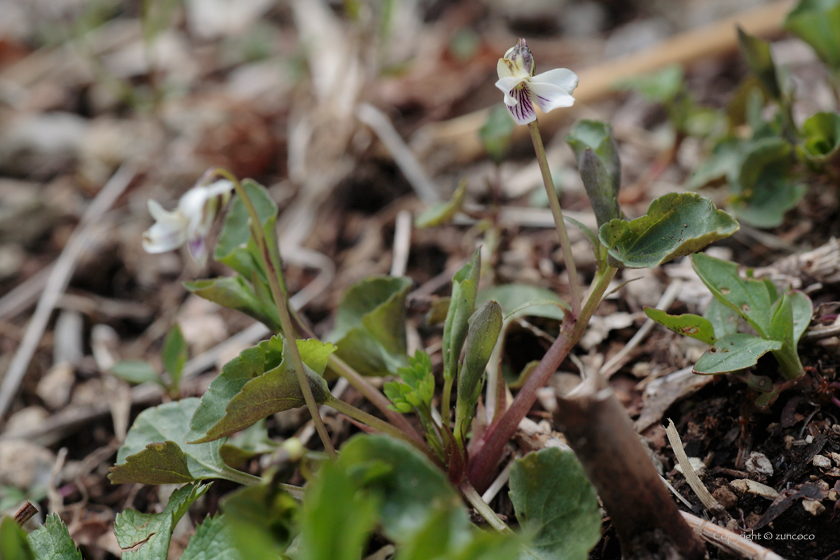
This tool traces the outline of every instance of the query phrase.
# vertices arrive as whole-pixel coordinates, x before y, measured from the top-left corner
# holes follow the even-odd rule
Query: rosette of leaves
[[[804,293],[796,291],[780,294],[771,281],[740,277],[736,264],[701,254],[692,255],[693,268],[714,297],[704,316],[689,314],[674,316],[653,308],[644,308],[649,318],[679,334],[699,340],[711,346],[694,365],[694,372],[701,374],[718,374],[740,371],[755,365],[763,354],[772,352],[779,364],[783,379],[796,379],[805,373],[796,350],[798,342],[810,322],[812,311],[812,302]],[[746,380],[754,388],[764,393],[757,402],[762,405],[769,403],[777,394],[766,377],[747,375]],[[739,319],[743,320],[756,334],[738,332]]]
[[[384,384],[383,389],[387,397],[394,403],[390,408],[401,413],[415,412],[423,425],[427,440],[429,444],[440,459],[445,457],[440,436],[432,417],[431,404],[435,388],[435,382],[431,359],[425,351],[417,350],[414,356],[410,359],[407,367],[399,368],[397,372],[398,379]]]

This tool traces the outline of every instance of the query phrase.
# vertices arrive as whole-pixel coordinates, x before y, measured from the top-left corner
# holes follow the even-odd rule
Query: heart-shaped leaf
[[[283,411],[306,406],[306,402],[297,377],[291,357],[284,352],[284,358],[281,364],[246,383],[242,388],[228,403],[225,408],[225,415],[212,427],[208,430],[206,436],[197,440],[197,442],[209,441],[230,435],[244,429],[269,416]],[[313,339],[301,341],[299,346],[301,357],[304,362],[305,372],[316,403],[323,404],[330,395],[326,382],[321,376],[306,365],[312,352],[329,355],[336,348],[332,345]]]
[[[428,521],[436,510],[457,510],[458,525],[468,527],[467,516],[458,493],[449,483],[443,472],[415,449],[406,443],[386,436],[360,436],[353,437],[343,448],[337,462],[352,475],[358,486],[377,499],[383,534],[398,544],[411,539]]]
[[[702,317],[691,314],[683,314],[678,316],[670,315],[663,311],[649,307],[645,307],[644,311],[647,316],[654,321],[664,326],[675,333],[697,339],[710,345],[714,344],[716,339],[714,327],[710,321]]]
[[[753,335],[742,333],[736,333],[720,339],[702,355],[693,368],[694,373],[703,374],[716,374],[736,371],[755,365],[760,357],[768,352],[781,349],[782,342],[764,339]]]
[[[586,560],[589,552],[600,539],[601,518],[595,491],[585,475],[582,467],[571,451],[562,451],[558,448],[545,448],[515,461],[510,473],[510,496],[519,522],[525,530],[534,534],[533,542],[521,549],[519,559],[524,560],[528,559],[549,560],[560,558],[566,560]]]
[[[196,529],[195,533],[191,538],[187,547],[183,553],[180,560],[206,560],[210,559],[217,560],[245,560],[244,556],[240,553],[236,546],[229,526],[225,523],[222,514],[212,517],[207,517]],[[252,557],[246,557],[250,560],[257,560]]]
[[[195,484],[185,486],[173,492],[164,511],[156,514],[145,514],[129,508],[116,516],[114,529],[116,538],[119,545],[124,551],[121,557],[126,560],[166,560],[168,552],[171,536],[176,524],[187,511],[192,503],[209,489],[209,485]]]
[[[284,339],[278,335],[256,346],[245,350],[236,358],[223,366],[221,374],[212,382],[201,399],[201,403],[191,421],[191,427],[186,440],[191,443],[208,442],[239,431],[276,412],[305,405],[291,359],[286,359]],[[336,349],[333,345],[313,339],[297,341],[298,349],[307,371],[309,383],[317,402],[323,402],[329,393],[321,376],[331,353]]]
[[[743,317],[758,334],[764,337],[769,336],[772,303],[769,291],[765,283],[757,280],[741,278],[738,273],[738,266],[733,263],[714,258],[702,253],[692,255],[692,265],[695,271],[717,300]]]
[[[719,339],[727,335],[736,333],[738,330],[738,321],[740,316],[730,307],[713,298],[710,302],[704,316],[713,325],[715,337]]]
[[[109,478],[115,483],[159,484],[165,473],[170,473],[175,480],[167,480],[166,483],[184,482],[183,477],[188,474],[192,480],[216,478],[228,478],[226,471],[231,470],[224,463],[219,453],[222,441],[197,444],[183,444],[189,428],[189,422],[199,405],[199,399],[188,398],[180,401],[168,403],[144,410],[137,418],[128,433],[125,442],[118,452],[116,465],[110,469]],[[182,467],[182,457],[174,448],[179,448],[186,457],[186,473]]]
[[[56,513],[48,515],[43,526],[29,534],[27,539],[35,560],[82,560],[82,556],[75,544],[66,526]],[[4,556],[3,558],[15,559],[23,557],[15,556]],[[0,551],[4,548],[5,544],[0,545]],[[123,555],[127,559],[131,559]]]
[[[335,343],[338,348],[336,354],[362,375],[375,375],[396,374],[397,369],[406,365],[406,317],[405,300],[412,283],[409,278],[373,277],[354,284],[346,292],[336,314],[334,328],[327,338]]]
[[[710,200],[693,193],[669,193],[652,201],[645,216],[630,221],[615,219],[601,226],[599,236],[615,265],[630,268],[652,268],[679,257],[700,251],[712,242],[728,237],[738,230],[739,225],[729,214],[716,208]]]
[[[788,14],[784,22],[785,29],[798,36],[810,45],[824,62],[835,70],[840,69],[840,0],[801,0],[797,6]]]
[[[235,197],[228,210],[214,253],[214,260],[226,265],[236,271],[244,277],[250,279],[256,273],[265,276],[260,265],[261,258],[251,237],[248,213],[244,203],[239,197]],[[263,186],[250,179],[244,179],[241,184],[252,203],[261,222],[261,226],[272,225],[276,219],[277,207]]]
[[[273,304],[269,305],[255,294],[251,287],[239,276],[235,276],[184,282],[184,286],[193,294],[228,308],[242,312],[265,324],[273,332],[281,332],[279,316],[276,308]]]

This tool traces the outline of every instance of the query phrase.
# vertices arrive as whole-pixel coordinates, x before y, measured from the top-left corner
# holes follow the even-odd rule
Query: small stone
[[[831,468],[832,464],[831,460],[827,457],[818,454],[813,457],[812,461],[813,465],[819,468],[826,469]]]
[[[10,435],[16,432],[23,432],[31,430],[37,427],[51,415],[46,409],[39,406],[30,406],[20,410],[9,417],[6,427],[4,435]]]
[[[805,437],[805,443],[809,445],[813,443],[814,439],[812,435],[809,434],[809,435]]]
[[[832,460],[833,460],[836,465],[840,466],[840,453],[835,453],[833,452],[829,454]]]
[[[743,479],[736,479],[729,483],[730,488],[738,495],[744,495],[748,491],[748,487],[747,480]]]
[[[701,458],[695,457],[689,457],[688,460],[690,465],[696,474],[700,475],[707,468]],[[683,474],[682,464],[676,463],[675,469],[678,473]]]
[[[729,486],[736,494],[741,495],[748,492],[771,500],[775,499],[778,495],[777,491],[770,487],[753,480],[745,479],[738,479],[730,482]]]
[[[746,462],[746,469],[748,473],[768,477],[773,476],[774,471],[771,463],[767,457],[763,453],[757,452],[752,452]]]
[[[802,502],[803,508],[809,513],[814,516],[818,516],[824,512],[826,508],[818,501],[805,498]]]
[[[56,410],[63,407],[69,402],[72,389],[75,382],[75,373],[74,368],[69,362],[62,362],[53,366],[39,382],[36,389],[36,394],[43,400],[47,407]]]
[[[789,450],[793,445],[795,439],[794,437],[790,435],[786,435],[783,439],[785,447],[785,448]]]
[[[55,460],[54,454],[45,448],[25,440],[7,440],[0,442],[0,484],[10,485],[23,490],[47,483]]]
[[[738,499],[736,495],[726,487],[719,487],[711,494],[724,509],[730,509],[736,506],[738,502]]]

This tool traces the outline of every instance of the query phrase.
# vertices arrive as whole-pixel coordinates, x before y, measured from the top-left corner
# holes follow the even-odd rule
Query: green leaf
[[[505,284],[484,289],[479,292],[476,299],[476,305],[482,305],[488,301],[493,300],[497,301],[501,307],[507,321],[520,317],[529,316],[540,317],[562,321],[564,317],[564,308],[568,309],[569,305],[553,291],[541,287],[522,284]]]
[[[793,291],[788,294],[791,300],[794,329],[793,336],[793,343],[797,344],[810,324],[813,312],[813,304],[810,298],[804,293],[800,291]]]
[[[238,393],[226,404],[224,416],[212,427],[207,432],[206,436],[195,441],[205,442],[231,435],[252,425],[261,420],[278,412],[306,406],[306,402],[301,389],[292,359],[284,351],[284,358],[281,364],[246,383]],[[315,400],[319,404],[326,402],[330,394],[326,381],[305,364],[304,360],[305,373]],[[323,347],[327,347],[331,353],[335,347],[328,343],[322,343],[314,338],[299,342],[302,360],[306,351],[314,350],[320,353]]]
[[[695,169],[685,186],[689,190],[694,190],[717,181],[729,179],[733,182],[740,168],[745,142],[737,138],[726,137],[716,143],[710,156]]]
[[[342,449],[338,463],[350,473],[358,486],[375,498],[379,508],[382,530],[386,537],[398,544],[407,542],[428,523],[437,510],[457,510],[453,522],[460,526],[468,518],[459,495],[449,483],[442,471],[430,462],[428,458],[406,443],[386,436],[374,436],[360,435],[351,439]]]
[[[804,142],[797,150],[808,160],[815,163],[826,163],[834,159],[840,152],[840,113],[819,112],[806,119],[801,128]]]
[[[740,26],[737,26],[738,37],[741,53],[750,69],[756,74],[763,85],[771,96],[778,101],[781,101],[783,96],[779,83],[775,64],[773,60],[770,48],[770,43],[760,38],[749,35],[742,30]]]
[[[385,383],[383,388],[386,395],[394,403],[394,407],[398,412],[407,413],[417,408],[427,410],[431,407],[431,402],[434,395],[435,382],[431,359],[425,351],[417,350],[414,357],[410,358],[408,367],[398,369],[399,381]]]
[[[465,346],[465,353],[463,362],[458,375],[458,388],[456,406],[456,436],[460,442],[464,441],[471,422],[474,416],[477,403],[483,385],[484,373],[502,328],[503,321],[501,308],[496,301],[490,300],[477,310],[471,320]]]
[[[784,28],[802,39],[812,47],[823,61],[835,70],[840,69],[840,0],[802,0],[787,16],[784,22]]]
[[[183,368],[188,358],[188,347],[181,330],[177,322],[171,329],[165,339],[161,355],[164,367],[168,373],[174,387],[178,388]]]
[[[804,331],[802,324],[806,327],[809,322],[812,311],[810,301],[802,292],[794,292],[799,295],[796,299],[796,316],[794,312],[794,296],[790,294],[785,294],[774,305],[773,315],[771,321],[770,335],[774,340],[782,342],[782,349],[773,353],[781,367],[782,375],[787,379],[795,379],[805,374],[804,370],[798,355],[797,348],[798,338]]]
[[[285,350],[285,340],[277,336],[241,353],[239,357],[225,365],[221,374],[211,383],[191,421],[191,427],[186,440],[192,443],[208,442],[227,436],[244,429],[277,412],[305,406],[305,402],[291,358]],[[306,370],[306,375],[316,401],[323,404],[329,395],[326,383],[320,375],[326,366],[329,356],[335,349],[334,345],[313,339],[297,340],[297,345]]]
[[[254,456],[273,452],[279,445],[268,437],[265,419],[263,419],[228,439],[221,447],[220,454],[226,464],[233,468],[238,467]]]
[[[663,311],[650,307],[644,307],[644,311],[647,316],[654,321],[674,332],[681,335],[697,339],[710,345],[714,344],[716,339],[715,330],[712,323],[708,320],[699,316],[691,314],[683,314],[678,316],[670,315]]]
[[[178,444],[172,441],[149,443],[143,451],[126,457],[124,464],[113,467],[109,478],[113,484],[132,483],[142,480],[144,484],[182,484],[192,482],[194,479],[190,471],[187,455],[183,452]]]
[[[615,88],[621,90],[631,90],[637,92],[650,102],[666,104],[672,101],[683,89],[684,72],[682,66],[678,64],[673,64],[653,73],[634,77],[619,81],[615,84]]]
[[[195,484],[185,486],[173,492],[164,511],[156,514],[145,514],[129,508],[116,516],[114,531],[119,546],[125,551],[121,557],[125,560],[166,560],[172,532],[180,519],[187,511],[194,501],[204,494],[209,489],[209,485]]]
[[[214,517],[208,517],[197,528],[180,560],[243,560],[247,557],[242,555],[236,547],[229,526],[224,523],[223,516],[218,515]]]
[[[621,184],[621,169],[618,149],[610,125],[604,122],[589,120],[580,120],[565,139],[576,155],[579,171],[596,216],[598,226],[621,217],[621,213],[618,203],[618,195]]]
[[[791,145],[781,137],[767,137],[748,143],[743,153],[739,167],[739,174],[735,185],[736,191],[741,197],[749,198],[759,192],[759,182],[768,167],[775,170],[779,164],[785,165],[789,162],[788,157],[792,149]]]
[[[395,374],[398,368],[406,365],[406,311],[405,300],[412,283],[409,278],[373,277],[354,284],[346,292],[336,314],[335,326],[327,338],[336,343],[337,349],[336,354],[362,375],[376,375]]]
[[[55,514],[49,514],[44,525],[28,535],[28,542],[36,560],[82,560],[81,554],[74,543],[64,522]]]
[[[16,523],[12,517],[3,516],[0,520],[0,559],[7,560],[37,560],[29,544],[26,532]],[[55,557],[55,560],[66,560],[61,557]],[[69,556],[68,560],[76,557]]]
[[[113,365],[109,371],[114,375],[123,380],[135,384],[140,384],[150,382],[161,384],[160,376],[149,362],[141,360],[123,360]]]
[[[488,155],[497,163],[502,160],[509,145],[516,125],[509,115],[509,111],[502,102],[493,106],[488,113],[487,119],[484,124],[479,130],[479,136]]]
[[[564,216],[564,220],[578,228],[585,236],[589,240],[592,247],[597,266],[597,270],[602,271],[606,263],[605,252],[596,233],[584,224],[576,219]]]
[[[467,181],[463,178],[454,192],[450,201],[437,204],[423,212],[415,218],[415,227],[422,229],[450,223],[455,216],[462,208],[466,192]],[[506,117],[507,122],[511,120]]]
[[[738,324],[739,314],[727,305],[713,298],[710,303],[704,315],[704,317],[710,321],[713,326],[715,337],[718,339],[730,334],[735,334],[738,329]]]
[[[586,560],[589,552],[600,539],[601,518],[595,491],[585,475],[582,467],[571,451],[562,451],[557,448],[545,448],[515,461],[510,474],[510,496],[519,522],[526,531],[534,535],[533,543],[522,548],[519,558],[545,560],[561,558],[565,560]]]
[[[321,468],[317,481],[308,487],[305,495],[301,539],[301,560],[357,560],[363,556],[364,548],[377,522],[378,503],[375,497],[358,492],[357,487],[348,471],[341,465],[334,463],[326,463]]]
[[[261,256],[256,253],[256,248],[251,238],[248,213],[244,203],[239,197],[234,197],[229,209],[214,252],[214,260],[228,266],[246,278],[251,278],[254,273],[265,275],[260,264]],[[261,222],[260,226],[264,226],[271,220],[276,219],[277,207],[264,187],[249,179],[242,180],[242,186],[255,207],[258,216]]]
[[[453,510],[435,511],[425,526],[415,534],[413,538],[398,549],[397,560],[513,560],[517,558],[522,539],[476,530],[464,526],[464,517],[457,514],[453,515]]]
[[[468,330],[468,321],[474,310],[480,276],[481,262],[480,249],[476,249],[471,260],[467,263],[453,276],[452,289],[452,294],[444,326],[442,342],[442,353],[444,365],[444,379],[453,379],[457,371],[457,365]]]
[[[186,475],[182,469],[172,470],[180,459],[173,446],[177,446],[186,455],[187,471],[192,480],[215,478],[226,478],[225,471],[230,468],[224,464],[219,452],[222,441],[197,444],[184,443],[190,420],[199,406],[199,400],[195,398],[188,398],[144,410],[137,418],[128,433],[125,442],[118,452],[116,465],[110,469],[109,479],[114,483],[127,483],[158,484],[164,473],[175,473],[170,476],[179,477]],[[184,482],[180,480],[166,480],[166,483]]]
[[[693,368],[694,373],[703,374],[715,374],[735,371],[755,365],[760,357],[768,352],[781,349],[783,343],[773,340],[767,340],[753,335],[742,333],[736,333],[724,337],[720,339],[702,355]]]
[[[694,193],[669,193],[652,201],[645,216],[630,221],[615,219],[601,226],[599,236],[615,263],[628,268],[652,268],[679,257],[700,251],[712,242],[728,237],[738,230],[739,224],[726,212],[716,209],[711,201]]]
[[[249,560],[276,560],[286,549],[298,533],[299,520],[301,509],[297,501],[274,484],[267,483],[256,486],[245,487],[225,497],[221,505],[224,514],[223,521],[229,526],[232,537],[242,556]]]
[[[756,193],[748,200],[733,204],[731,209],[741,221],[758,228],[770,228],[777,227],[783,223],[785,214],[799,203],[807,192],[808,188],[803,184],[796,184],[785,178],[783,173],[768,168],[756,185]]]
[[[751,279],[742,279],[738,273],[738,268],[736,264],[711,257],[701,253],[692,256],[692,265],[695,271],[717,300],[742,316],[759,335],[766,337],[770,331],[771,307],[770,293],[763,282]]]
[[[261,300],[241,277],[235,276],[184,282],[184,286],[193,294],[228,308],[242,312],[265,324],[273,332],[281,332],[280,322],[278,313],[274,305],[268,305]]]

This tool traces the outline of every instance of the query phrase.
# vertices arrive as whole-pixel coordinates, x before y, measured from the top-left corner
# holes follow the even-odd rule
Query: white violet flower
[[[207,246],[206,239],[219,212],[229,202],[234,184],[227,180],[220,180],[206,186],[196,186],[189,190],[180,198],[177,208],[173,211],[167,211],[155,200],[148,200],[148,209],[156,223],[143,234],[143,248],[150,253],[160,253],[173,250],[187,243],[190,252],[194,259],[203,265],[207,257]]]
[[[532,104],[536,104],[545,113],[557,108],[573,106],[574,100],[571,94],[578,85],[578,76],[569,69],[554,69],[535,76],[535,65],[533,57],[524,39],[519,39],[516,45],[506,52],[504,58],[499,59],[497,66],[499,79],[494,85],[504,93],[504,102],[517,124],[527,124],[536,120],[536,114]]]

